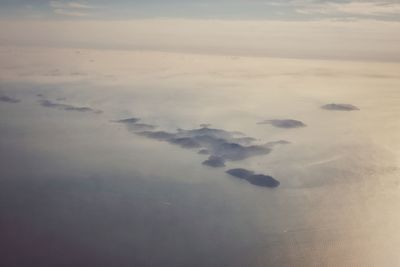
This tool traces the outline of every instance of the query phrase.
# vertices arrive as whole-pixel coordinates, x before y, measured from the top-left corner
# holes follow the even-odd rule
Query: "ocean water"
[[[400,207],[400,64],[393,63],[216,56],[163,52],[1,47],[0,94],[0,207],[1,261],[6,266],[398,266],[400,262],[400,216],[397,211]],[[147,137],[127,125],[115,121],[134,117],[140,119],[138,123],[152,125],[151,131],[178,132],[204,128],[219,129],[244,137],[253,137],[255,146],[285,139],[289,143],[274,145],[270,152],[225,162],[225,167],[214,168],[201,163],[209,157],[198,153],[198,149],[181,147],[165,141]],[[243,168],[273,177],[281,183],[277,188],[260,187],[229,175],[225,171],[233,168]],[[299,120],[306,126],[290,128],[258,123],[267,120],[288,120]],[[320,107],[330,103],[355,105],[357,110],[328,110]]]

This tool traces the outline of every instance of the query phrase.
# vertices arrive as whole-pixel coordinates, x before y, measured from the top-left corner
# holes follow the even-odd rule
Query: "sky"
[[[334,1],[318,0],[285,0],[281,1],[273,0],[218,0],[214,1],[172,0],[165,1],[161,0],[133,1],[121,0],[112,1],[98,0],[77,1],[61,0],[37,0],[33,1],[25,0],[1,0],[0,4],[1,8],[0,14],[1,18],[70,19],[126,19],[149,18],[213,18],[236,19],[264,19],[287,20],[315,20],[328,18],[333,19],[351,20],[358,19],[391,20],[399,21],[400,7],[400,1],[396,0],[373,1],[369,0],[364,1],[338,0]]]
[[[214,54],[240,56],[260,56],[294,58],[389,61],[400,61],[400,1],[320,1],[304,0],[276,1],[272,0],[188,1],[175,0],[171,1],[127,1],[123,0],[111,1],[74,1],[49,0],[25,1],[4,1],[0,2],[0,46],[36,46],[128,50],[145,50],[203,54]]]

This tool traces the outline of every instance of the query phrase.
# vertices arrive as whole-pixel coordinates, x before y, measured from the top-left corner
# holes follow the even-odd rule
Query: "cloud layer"
[[[271,0],[223,0],[215,1],[205,0],[201,1],[187,0],[181,0],[165,1],[161,0],[133,1],[120,0],[110,1],[99,0],[95,1],[65,0],[37,0],[34,6],[30,0],[21,0],[17,1],[6,1],[4,7],[15,15],[24,14],[28,16],[29,12],[40,17],[49,17],[53,16],[72,19],[76,17],[80,18],[105,19],[121,19],[156,18],[195,18],[254,19],[306,20],[312,19],[319,20],[325,18],[361,18],[365,17],[383,20],[392,19],[399,19],[395,16],[400,14],[400,3],[396,0],[366,0],[362,1],[352,0],[343,1],[337,0],[289,0],[285,1]],[[100,7],[101,12],[91,12]]]
[[[22,21],[18,20],[10,21],[5,20],[0,25],[0,35],[4,44],[11,45],[81,48],[164,51],[184,53],[274,57],[291,58],[313,58],[356,60],[400,61],[400,41],[395,38],[400,30],[400,23],[392,21],[360,20],[287,21],[277,20],[272,21],[264,20],[223,20],[219,19],[207,20],[183,19],[135,19],[137,20],[99,21],[78,20],[72,21]]]
[[[309,15],[314,14],[318,14],[328,16],[348,15],[353,16],[380,16],[378,17],[387,16],[400,15],[400,3],[395,1],[354,1],[344,2],[326,1],[321,2],[306,2],[299,4],[296,8],[296,12],[303,14]]]
[[[66,1],[54,0],[49,2],[49,5],[52,10],[55,14],[63,16],[76,17],[86,17],[91,15],[88,11],[95,8],[92,6],[84,3],[72,1]]]

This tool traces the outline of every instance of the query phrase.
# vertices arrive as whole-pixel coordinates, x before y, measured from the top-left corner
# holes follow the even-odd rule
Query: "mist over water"
[[[0,97],[0,235],[1,261],[7,266],[97,266],[396,266],[400,263],[399,209],[400,205],[400,117],[399,64],[312,60],[301,60],[199,55],[136,51],[114,51],[2,47],[0,54],[1,68]],[[215,168],[202,164],[210,155],[222,157],[218,146],[212,154],[198,153],[198,149],[189,148],[137,134],[144,131],[188,134],[192,129],[219,129],[240,137],[252,137],[251,142],[258,145],[285,140],[284,144],[276,143],[269,152],[233,160],[227,156],[224,167]],[[261,187],[229,175],[226,170],[241,168],[279,180],[279,186],[274,188]],[[115,121],[137,117],[136,129]],[[357,111],[321,108],[333,104],[340,107],[356,107]],[[224,140],[240,142],[225,135]]]

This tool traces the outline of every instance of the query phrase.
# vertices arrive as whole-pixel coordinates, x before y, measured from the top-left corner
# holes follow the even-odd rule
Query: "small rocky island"
[[[280,182],[270,176],[261,174],[256,174],[252,171],[240,168],[235,168],[237,169],[231,169],[225,172],[228,173],[228,174],[237,178],[245,180],[252,184],[257,186],[274,188],[279,186]]]
[[[301,121],[292,119],[273,119],[271,120],[265,120],[261,122],[258,122],[258,124],[269,124],[275,127],[282,128],[295,128],[306,127],[306,124]]]
[[[359,108],[351,104],[344,104],[330,103],[332,104],[328,104],[321,106],[321,108],[326,110],[341,111],[352,111],[359,110]]]

